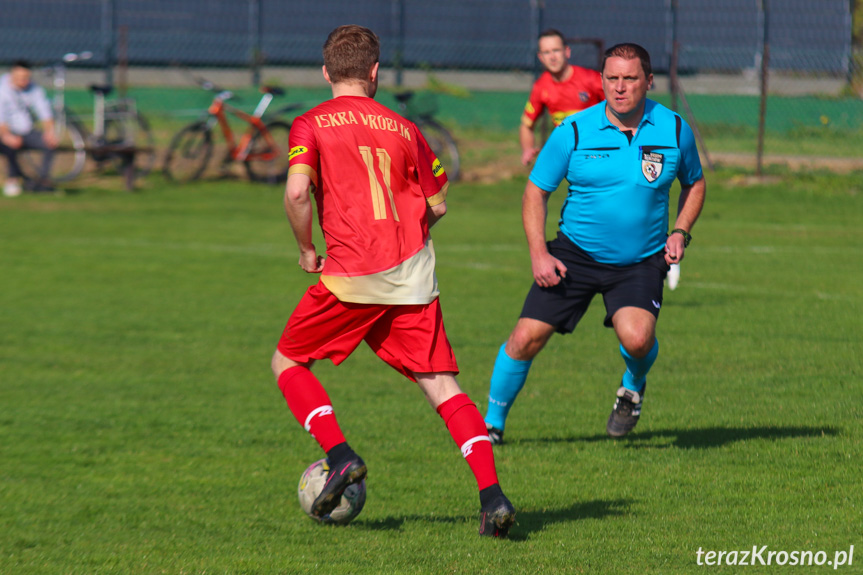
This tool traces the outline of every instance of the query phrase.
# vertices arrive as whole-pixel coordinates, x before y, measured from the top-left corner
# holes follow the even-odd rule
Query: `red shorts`
[[[299,363],[328,358],[337,366],[355,350],[363,339],[382,360],[415,382],[414,373],[459,372],[456,359],[445,332],[439,300],[423,305],[358,304],[339,301],[321,282],[308,289],[290,317],[278,344],[278,350],[286,357]]]

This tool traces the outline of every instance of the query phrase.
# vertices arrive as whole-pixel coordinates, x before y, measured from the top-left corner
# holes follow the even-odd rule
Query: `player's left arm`
[[[429,228],[433,227],[446,213],[447,209],[446,202],[447,201],[433,205],[429,205],[427,209],[427,217]]]
[[[447,212],[446,198],[449,190],[449,182],[444,168],[421,133],[416,128],[417,156],[417,169],[419,182],[425,196],[427,204],[426,216],[429,228],[433,227]]]

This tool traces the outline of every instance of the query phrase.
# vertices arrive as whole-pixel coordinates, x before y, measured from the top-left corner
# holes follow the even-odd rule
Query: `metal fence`
[[[535,38],[540,28],[553,26],[574,37],[601,38],[607,46],[624,40],[640,43],[652,54],[657,71],[668,70],[673,41],[681,43],[680,68],[693,71],[708,70],[734,71],[758,66],[766,13],[770,10],[769,33],[772,40],[772,68],[780,70],[800,70],[847,75],[851,61],[851,12],[854,0],[601,0],[439,0],[433,3],[416,0],[326,0],[322,2],[265,0],[0,0],[0,62],[20,57],[46,62],[67,51],[95,51],[97,64],[106,64],[125,57],[131,65],[167,65],[177,61],[189,65],[242,66],[265,63],[272,65],[307,65],[320,63],[321,40],[337,24],[351,22],[369,26],[383,38],[383,65],[425,66],[462,69],[529,70],[535,66]]]
[[[573,44],[573,63],[596,68],[597,48],[628,40],[644,45],[652,55],[655,71],[677,78],[671,101],[690,105],[693,118],[706,124],[707,139],[722,127],[756,130],[780,126],[787,131],[807,127],[837,131],[863,131],[860,99],[863,95],[863,56],[860,37],[854,45],[852,15],[863,0],[440,0],[431,3],[418,0],[293,0],[0,0],[0,65],[22,57],[39,64],[55,61],[66,52],[93,51],[90,65],[104,68],[110,82],[116,65],[167,67],[173,65],[248,68],[253,83],[260,81],[262,66],[318,66],[321,62],[321,44],[331,28],[347,22],[365,25],[377,31],[382,41],[382,65],[396,70],[396,83],[400,83],[402,70],[452,70],[500,73],[537,71],[536,38],[539,31],[552,26],[581,41]],[[800,96],[832,97],[830,114],[820,113],[817,103],[801,113]],[[705,101],[699,95],[720,94],[741,97]],[[789,97],[772,97],[767,105],[765,88]],[[773,122],[758,114],[763,106]]]

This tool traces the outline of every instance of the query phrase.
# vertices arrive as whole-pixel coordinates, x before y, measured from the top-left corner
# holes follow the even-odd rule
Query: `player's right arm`
[[[521,163],[525,166],[529,165],[535,158],[539,152],[539,148],[536,146],[535,135],[533,126],[529,126],[522,122],[519,132],[519,139],[522,152],[521,157]]]
[[[307,174],[295,173],[288,176],[284,201],[286,213],[300,252],[299,264],[307,273],[318,273],[322,272],[324,257],[317,255],[315,246],[312,242],[313,210],[311,204],[310,188],[311,180]]]
[[[285,210],[300,252],[299,264],[307,273],[320,273],[323,268],[324,257],[317,255],[315,246],[312,242],[313,211],[311,203],[311,191],[317,184],[317,174],[315,168],[318,158],[313,131],[302,116],[295,120],[289,138],[289,170],[284,199]]]
[[[535,129],[535,124],[545,108],[544,104],[541,98],[541,91],[535,82],[521,118],[521,123],[519,131],[519,139],[522,152],[521,160],[523,165],[527,166],[533,161],[539,152],[539,148],[536,146]]]

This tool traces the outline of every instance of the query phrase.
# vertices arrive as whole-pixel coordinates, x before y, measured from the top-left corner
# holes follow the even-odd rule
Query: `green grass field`
[[[312,277],[299,270],[293,238],[282,211],[280,189],[222,180],[176,188],[153,176],[133,195],[110,186],[82,185],[64,196],[0,198],[0,573],[6,575],[396,573],[826,573],[834,567],[700,567],[697,551],[823,551],[827,561],[855,546],[854,564],[838,567],[841,573],[863,573],[861,377],[863,297],[862,176],[775,171],[768,183],[750,183],[742,172],[709,173],[708,200],[675,292],[667,292],[658,331],[661,347],[640,425],[628,440],[608,440],[603,431],[623,367],[613,333],[601,327],[602,305],[597,300],[574,335],[555,337],[537,360],[507,426],[508,443],[495,451],[502,484],[520,512],[509,541],[481,540],[477,535],[478,501],[472,476],[444,427],[417,389],[362,347],[339,369],[323,362],[315,369],[330,393],[347,437],[370,466],[366,509],[349,527],[315,525],[299,509],[295,489],[301,473],[321,452],[289,413],[269,371],[269,358],[286,319]],[[492,184],[452,186],[447,217],[434,230],[446,326],[463,370],[459,380],[483,411],[494,355],[516,320],[531,274],[518,211],[525,176]]]

